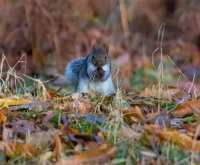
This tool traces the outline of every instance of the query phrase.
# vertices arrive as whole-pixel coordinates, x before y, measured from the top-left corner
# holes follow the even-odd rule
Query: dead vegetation
[[[199,68],[200,61],[199,36],[199,2],[184,0],[147,0],[124,1],[104,0],[98,1],[92,0],[66,1],[34,0],[8,1],[0,0],[0,51],[1,55],[0,68],[0,159],[3,164],[55,164],[59,165],[70,164],[179,164],[200,164],[200,132],[199,121],[200,117]],[[109,97],[104,97],[94,93],[83,95],[71,94],[67,86],[59,87],[52,83],[56,76],[62,79],[61,75],[68,60],[86,54],[94,43],[103,42],[109,45],[111,54],[113,58],[113,75],[118,90],[115,96]]]

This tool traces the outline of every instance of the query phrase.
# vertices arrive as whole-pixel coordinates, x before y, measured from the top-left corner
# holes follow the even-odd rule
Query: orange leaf
[[[70,159],[65,160],[61,160],[56,164],[59,165],[63,165],[70,164],[77,165],[85,163],[100,161],[105,161],[109,159],[110,157],[114,156],[115,152],[116,152],[116,148],[114,147],[112,147],[106,144],[102,144],[99,148],[93,150],[87,151],[81,153],[76,155]]]
[[[132,118],[132,117],[140,120],[144,120],[144,116],[140,108],[141,107],[135,106],[128,109],[128,110],[124,112],[124,117],[128,117]]]
[[[193,139],[187,135],[179,132],[175,130],[164,130],[159,128],[158,126],[154,125],[148,125],[144,127],[146,128],[145,129],[149,134],[158,136],[161,140],[169,141],[187,150],[190,150],[196,152],[200,152],[200,142],[196,140]]]
[[[53,154],[57,161],[58,160],[59,160],[61,156],[62,152],[62,145],[60,137],[57,135],[54,137],[54,145],[55,145],[54,149]]]
[[[78,129],[74,128],[68,128],[64,130],[64,134],[62,135],[71,135],[79,137],[81,140],[81,138],[86,139],[90,139],[92,137],[91,133],[84,133],[79,131]]]
[[[49,90],[47,94],[48,99],[58,98],[59,96],[57,93],[57,91]]]
[[[7,118],[4,113],[0,110],[0,124],[2,124],[6,122],[7,120]]]
[[[172,113],[177,117],[184,117],[193,113],[195,112],[193,111],[200,109],[200,101],[198,100],[192,100],[190,101],[189,101],[181,105],[176,108],[176,109],[177,110]]]

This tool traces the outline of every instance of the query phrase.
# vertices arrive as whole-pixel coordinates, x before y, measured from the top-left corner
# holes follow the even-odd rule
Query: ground
[[[4,164],[54,164],[58,165],[71,164],[128,164],[178,164],[183,165],[192,164],[200,164],[200,132],[199,121],[200,115],[199,68],[200,60],[199,1],[162,0],[120,1],[96,1],[90,0],[84,1],[62,1],[36,0],[8,1],[0,0],[0,50],[1,56],[0,61],[0,161]],[[99,43],[104,43],[108,45],[110,54],[112,58],[112,75],[117,89],[116,96],[102,96],[97,93],[90,93],[83,95],[71,92],[68,86],[63,83],[63,74],[66,64],[72,59],[85,55],[90,52],[92,46]]]

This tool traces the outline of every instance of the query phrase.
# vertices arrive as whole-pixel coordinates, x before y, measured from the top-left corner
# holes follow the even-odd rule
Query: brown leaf
[[[57,135],[56,135],[53,140],[54,142],[54,144],[55,148],[54,146],[53,156],[57,159],[55,160],[59,160],[61,158],[62,150],[62,145],[60,137]]]
[[[14,142],[8,143],[6,143],[2,141],[0,143],[0,151],[4,151],[2,152],[6,153],[6,155],[10,157],[18,155],[29,156],[31,157],[36,156],[37,152],[37,150],[30,144],[23,144]]]
[[[2,124],[6,122],[7,121],[7,117],[5,116],[4,111],[3,113],[1,109],[0,111],[0,124]]]
[[[160,98],[160,97],[169,99],[173,98],[174,95],[180,91],[181,90],[175,87],[169,87],[166,89],[162,89],[160,92],[156,86],[151,87],[153,88],[145,88],[144,91],[143,90],[140,94],[140,96],[151,97],[156,97]]]
[[[124,112],[124,116],[125,118],[129,118],[129,119],[134,121],[138,119],[139,120],[144,120],[145,119],[143,114],[140,108],[141,107],[135,106],[128,109],[128,110]]]
[[[176,117],[185,117],[185,116],[193,114],[194,112],[200,109],[200,101],[198,100],[192,100],[190,101],[189,101],[181,105],[179,105],[173,113]]]
[[[187,134],[192,137],[194,137],[195,134],[197,130],[197,125],[198,127],[197,123],[192,123],[194,124],[183,124],[183,128],[187,130]]]
[[[170,130],[160,129],[158,126],[154,125],[147,125],[146,124],[145,129],[149,134],[158,136],[159,137],[161,141],[169,141],[181,147],[181,148],[195,152],[200,152],[200,142],[194,139],[193,139],[189,136],[185,134],[179,132],[175,130]]]
[[[74,110],[78,111],[81,115],[83,115],[89,113],[92,109],[92,105],[90,101],[86,99],[79,99],[81,98],[74,100],[73,105],[72,105]]]
[[[79,129],[73,128],[68,128],[64,130],[63,135],[67,135],[69,139],[69,141],[77,142],[78,143],[82,143],[84,140],[84,142],[87,141],[93,141],[95,140],[93,134],[89,133],[83,133],[78,130]]]
[[[61,160],[56,164],[58,165],[62,165],[69,164],[78,165],[84,163],[99,162],[104,162],[115,155],[116,149],[115,147],[112,147],[106,144],[102,144],[99,148],[92,150],[83,152],[76,155],[70,159],[65,160]]]
[[[66,111],[70,112],[68,111],[75,113],[73,112],[77,112],[81,114],[82,115],[89,113],[93,109],[93,105],[89,99],[81,97],[81,94],[77,93],[75,93],[70,96],[62,97],[56,99],[63,102],[60,103],[60,101],[58,104],[54,104],[54,108],[56,108]]]

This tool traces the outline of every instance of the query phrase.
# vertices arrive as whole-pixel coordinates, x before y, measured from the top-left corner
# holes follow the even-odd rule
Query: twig
[[[119,0],[120,9],[121,17],[122,29],[123,27],[124,35],[127,37],[129,33],[129,31],[128,18],[125,4],[124,0]]]

